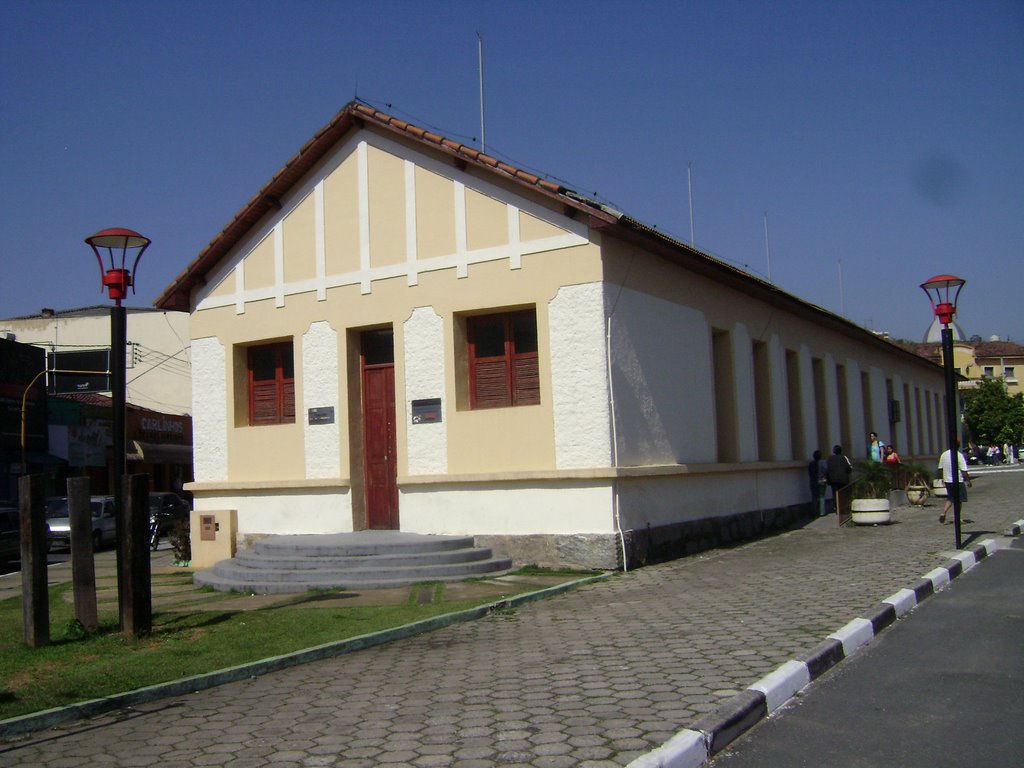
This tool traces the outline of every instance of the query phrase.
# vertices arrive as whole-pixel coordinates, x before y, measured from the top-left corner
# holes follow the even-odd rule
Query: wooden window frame
[[[291,341],[250,346],[246,351],[249,426],[295,423],[295,413],[294,349]],[[272,351],[275,357],[274,378],[257,380],[254,373],[253,357],[255,353]],[[257,401],[257,392],[270,393],[270,396],[263,399],[258,408]],[[292,376],[285,376],[285,359],[291,364]],[[265,409],[262,413],[258,413],[259,408]]]
[[[467,353],[469,372],[469,398],[471,410],[532,405],[540,404],[539,377],[539,355],[536,334],[536,309],[513,311],[466,317]],[[477,355],[476,336],[477,328],[485,322],[492,323],[500,321],[504,329],[503,354],[480,357]],[[534,351],[520,352],[515,347],[515,320],[527,316],[532,319],[535,331],[533,342]]]

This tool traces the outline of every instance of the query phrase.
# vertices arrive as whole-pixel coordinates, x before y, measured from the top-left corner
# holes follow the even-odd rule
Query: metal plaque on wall
[[[323,424],[332,424],[335,420],[335,415],[334,406],[329,407],[308,408],[308,422],[310,425]]]

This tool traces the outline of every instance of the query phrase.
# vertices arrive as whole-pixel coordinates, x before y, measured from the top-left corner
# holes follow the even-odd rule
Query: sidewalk
[[[0,748],[4,765],[61,766],[88,763],[121,765],[344,766],[406,765],[423,766],[623,766],[654,749],[792,659],[808,653],[856,617],[874,615],[880,601],[915,583],[953,556],[953,526],[938,524],[939,500],[922,509],[900,508],[892,526],[838,529],[832,518],[759,542],[642,569],[538,603],[402,641],[35,734]],[[973,522],[962,526],[965,549],[1001,535],[1024,515],[1024,471],[978,474],[964,512]]]

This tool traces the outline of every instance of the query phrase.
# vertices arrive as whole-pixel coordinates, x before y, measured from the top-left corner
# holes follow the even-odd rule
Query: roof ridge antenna
[[[766,255],[767,259],[768,279],[770,283],[774,282],[772,278],[771,251],[770,246],[768,224],[768,211],[764,210],[764,223],[765,243]]]
[[[688,187],[689,207],[690,229],[690,245],[695,248],[695,238],[694,221],[693,202],[692,179],[692,162],[688,162],[687,169]]]
[[[485,114],[484,81],[483,37],[481,33],[477,30],[478,44],[479,89],[480,111],[480,121],[481,125],[480,140],[481,152],[486,154]]]

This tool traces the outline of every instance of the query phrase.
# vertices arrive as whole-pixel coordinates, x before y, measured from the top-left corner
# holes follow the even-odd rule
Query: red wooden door
[[[396,452],[394,367],[393,355],[382,355],[378,352],[367,354],[364,347],[362,371],[365,496],[368,529],[399,529]],[[379,362],[382,357],[392,359]]]

